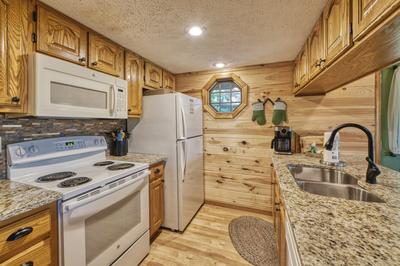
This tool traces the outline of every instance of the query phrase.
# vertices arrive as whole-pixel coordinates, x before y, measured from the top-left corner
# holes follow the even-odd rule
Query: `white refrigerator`
[[[174,230],[183,231],[197,212],[204,202],[203,146],[202,108],[202,104],[201,100],[179,93],[168,93],[170,94],[152,95],[143,97],[143,115],[138,124],[131,130],[131,134],[129,140],[129,151],[134,152],[164,154],[168,157],[165,169],[164,196],[165,209],[163,226]]]

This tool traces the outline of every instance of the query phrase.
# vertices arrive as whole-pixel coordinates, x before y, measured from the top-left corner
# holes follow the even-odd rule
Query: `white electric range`
[[[15,181],[62,193],[62,200],[59,207],[60,265],[68,266],[103,265],[137,265],[149,252],[149,237],[148,168],[149,164],[110,160],[106,160],[107,145],[103,136],[75,136],[29,141],[7,145],[8,178]]]

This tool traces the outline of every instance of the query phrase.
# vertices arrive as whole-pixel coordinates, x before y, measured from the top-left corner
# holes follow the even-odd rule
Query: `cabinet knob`
[[[79,60],[79,62],[85,62],[86,60],[86,58],[85,57],[81,57],[77,60]]]
[[[11,101],[14,103],[19,103],[20,102],[20,98],[17,96],[13,96],[15,97],[12,97]]]
[[[129,109],[128,108],[128,112],[131,112],[133,110]]]
[[[26,262],[19,265],[21,266],[32,266],[35,264],[31,261]]]
[[[156,168],[158,169],[155,169],[154,173],[155,171],[155,174],[159,174],[161,172],[160,169]]]
[[[97,66],[97,62],[96,61],[91,63],[93,66]]]

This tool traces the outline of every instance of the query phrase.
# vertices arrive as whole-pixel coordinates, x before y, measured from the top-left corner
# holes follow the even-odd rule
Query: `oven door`
[[[75,199],[68,202],[63,203],[62,234],[62,242],[61,251],[63,251],[63,259],[62,264],[66,266],[75,266],[94,265],[99,266],[111,264],[145,233],[149,229],[148,175],[144,175],[128,181],[121,185],[116,186],[110,185],[111,189],[103,190],[94,196],[79,200]],[[149,245],[149,241],[145,241],[146,245]]]

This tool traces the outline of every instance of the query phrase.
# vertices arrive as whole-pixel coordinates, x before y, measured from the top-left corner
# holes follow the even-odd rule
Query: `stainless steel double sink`
[[[290,164],[287,166],[300,189],[310,193],[324,196],[340,198],[351,200],[382,203],[385,201],[375,195],[361,188],[358,184],[358,179],[353,176],[341,171],[315,166],[307,166],[295,164]]]

